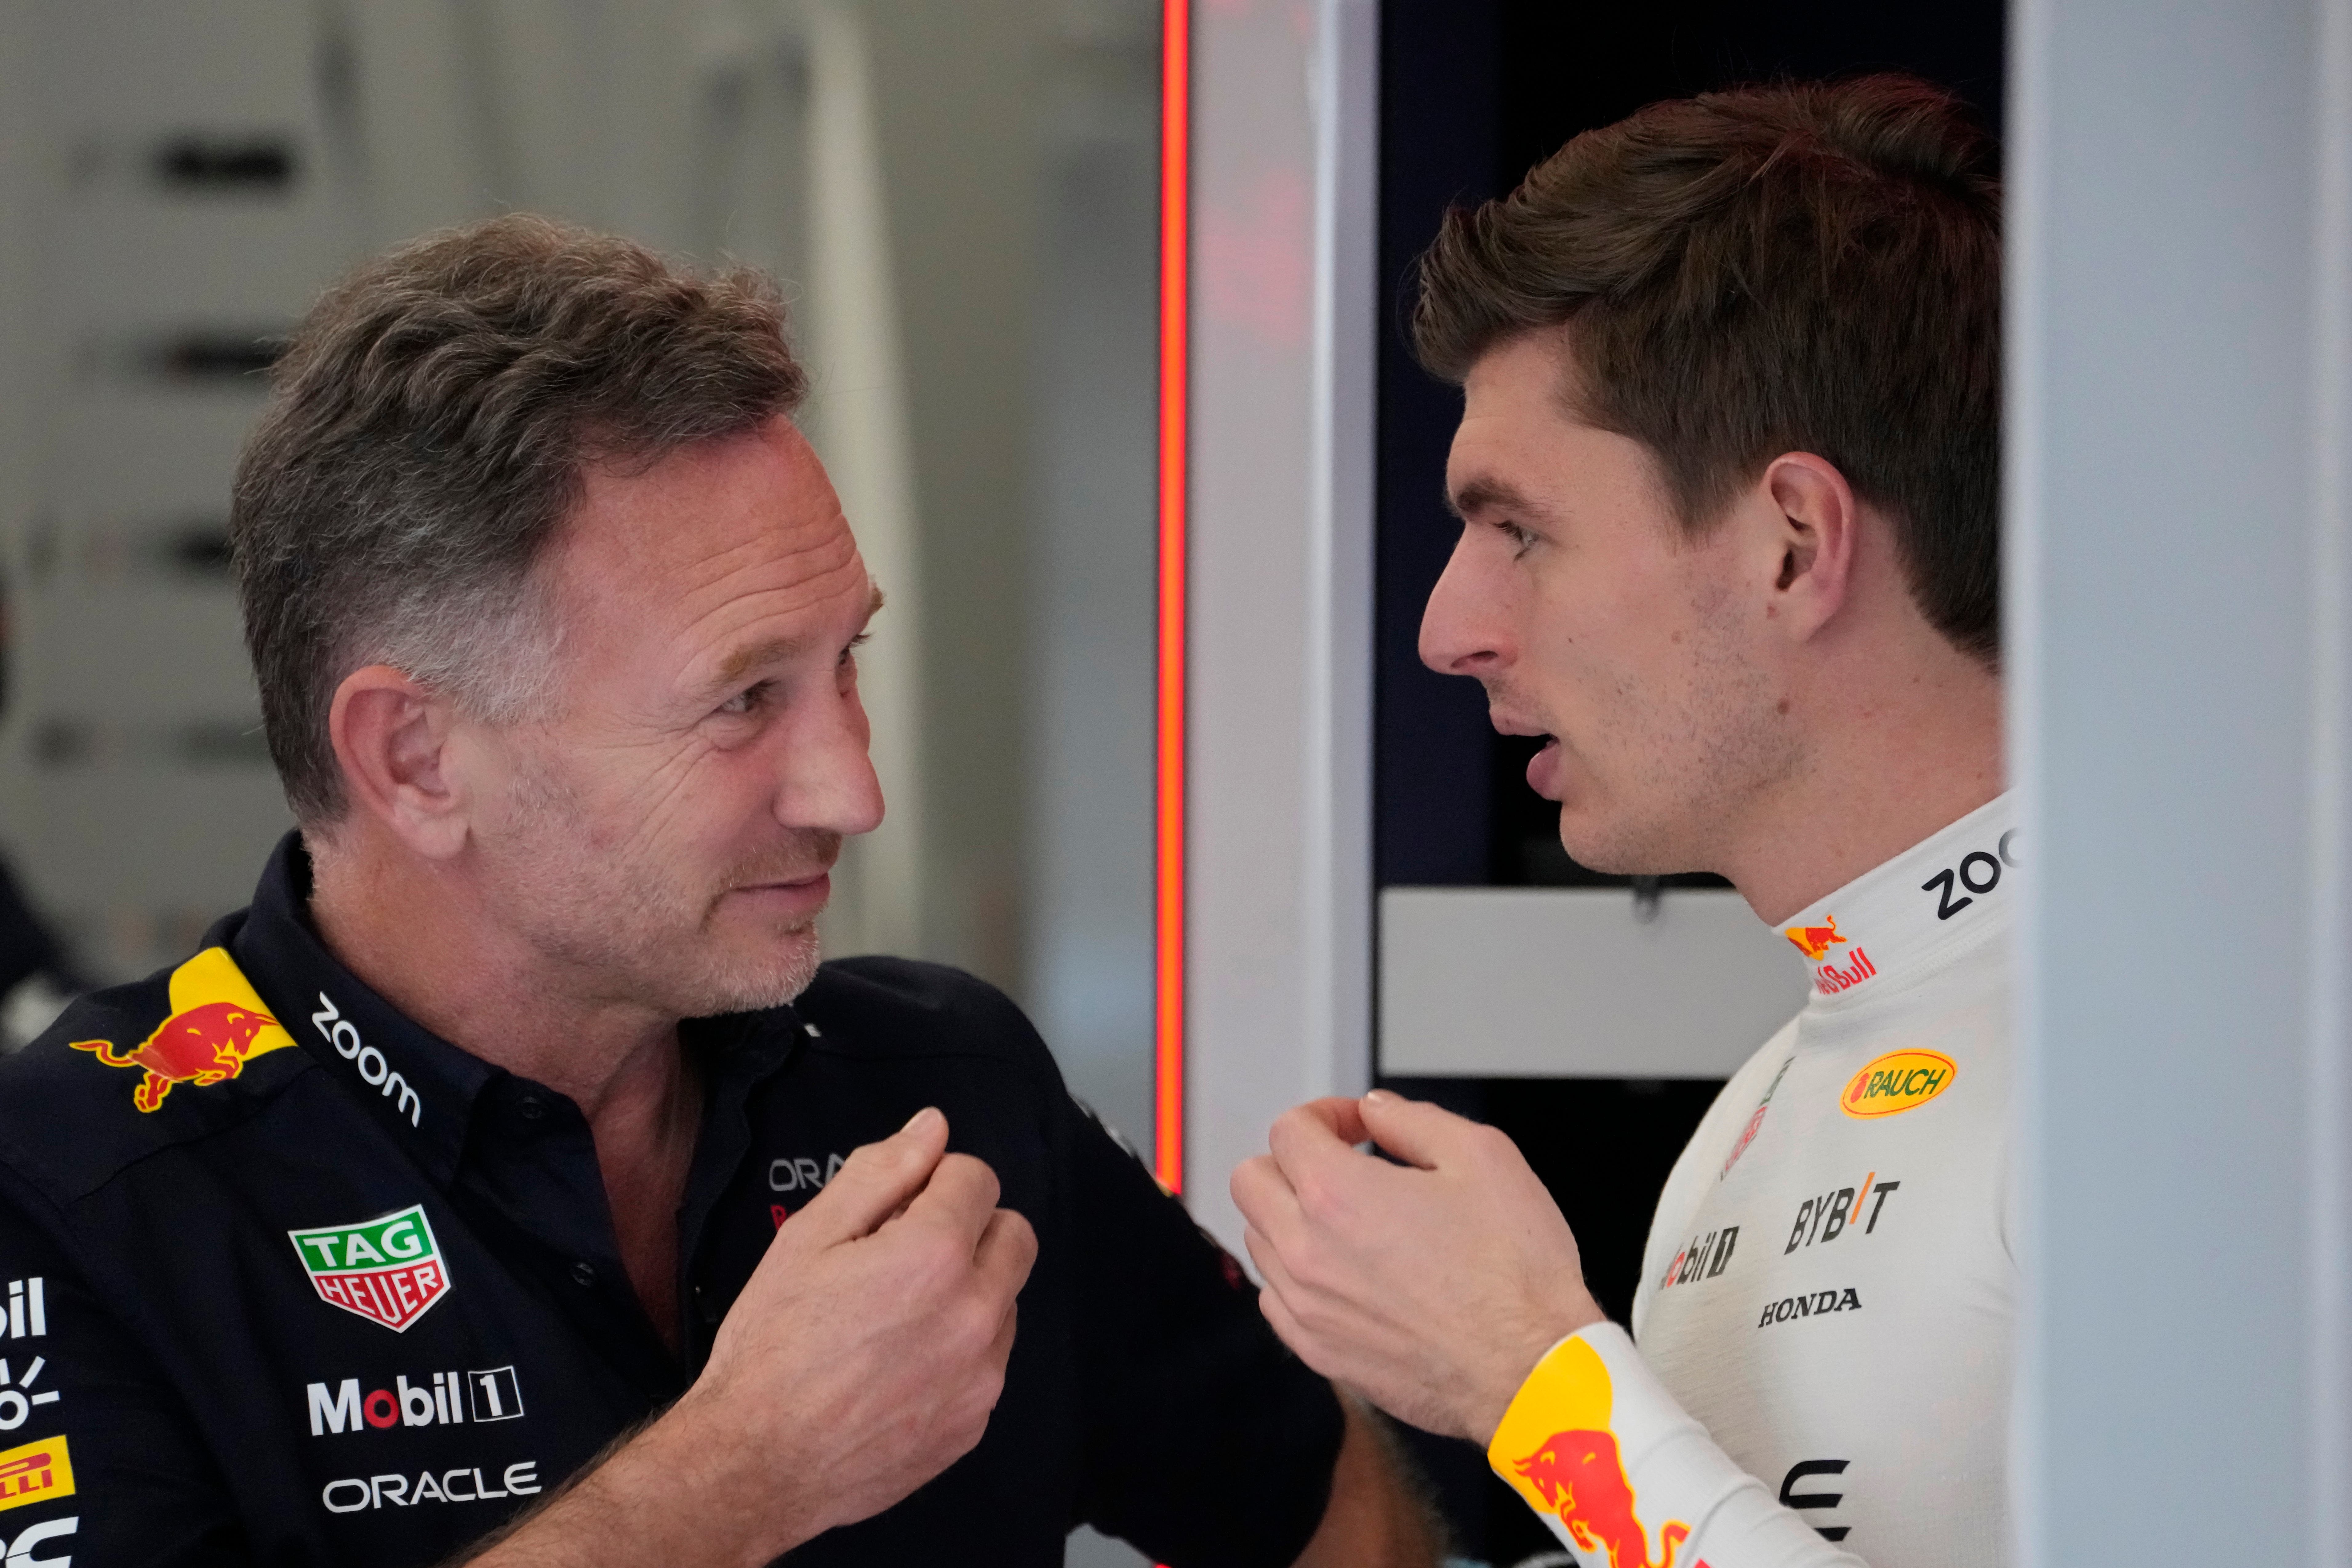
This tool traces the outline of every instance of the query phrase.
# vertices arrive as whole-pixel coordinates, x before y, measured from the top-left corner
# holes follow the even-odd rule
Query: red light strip
[[[1171,1192],[1181,1192],[1183,1179],[1186,660],[1190,0],[1164,0],[1161,149],[1155,850],[1155,1175]]]

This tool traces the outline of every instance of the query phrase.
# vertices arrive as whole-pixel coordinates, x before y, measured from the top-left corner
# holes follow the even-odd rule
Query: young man
[[[879,601],[823,469],[788,418],[805,384],[763,279],[686,274],[628,243],[516,216],[425,239],[369,265],[320,303],[297,334],[236,479],[232,538],[270,744],[298,819],[255,896],[171,973],[89,997],[1,1072],[0,1529],[12,1563],[432,1563],[471,1553],[500,1565],[963,1563],[1046,1568],[1084,1521],[1178,1564],[1426,1564],[1429,1546],[1370,1426],[1275,1342],[1234,1265],[1066,1094],[1042,1042],[1005,998],[952,970],[877,958],[818,967],[814,925],[842,841],[881,816],[852,653]]]
[[[1415,1424],[1471,1437],[1585,1563],[1979,1568],[2005,1558],[2004,1441],[2016,1282],[2009,1208],[2006,919],[2021,855],[2003,787],[1998,641],[1999,199],[1987,145],[1949,99],[1917,82],[1884,78],[1665,102],[1570,143],[1508,198],[1450,221],[1424,262],[1416,334],[1424,362],[1466,391],[1446,482],[1465,531],[1423,621],[1423,658],[1485,684],[1498,730],[1549,737],[1528,777],[1559,805],[1561,841],[1582,864],[1617,872],[1719,871],[1814,965],[1816,993],[1728,1084],[1683,1154],[1659,1202],[1630,1339],[1586,1293],[1572,1236],[1528,1167],[1502,1135],[1388,1093],[1300,1107],[1233,1179],[1272,1323],[1307,1363]],[[1356,1152],[1368,1137],[1404,1163]]]

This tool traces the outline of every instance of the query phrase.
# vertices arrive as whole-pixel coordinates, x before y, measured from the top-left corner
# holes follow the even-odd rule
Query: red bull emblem
[[[174,971],[170,981],[171,1015],[139,1044],[124,1051],[109,1040],[72,1041],[70,1048],[89,1052],[109,1068],[144,1069],[133,1094],[133,1103],[142,1113],[157,1111],[176,1083],[207,1087],[238,1077],[247,1062],[267,1052],[293,1046],[292,1038],[266,1010],[224,948],[205,949]]]
[[[1837,932],[1834,915],[1826,917],[1823,924],[1816,926],[1794,926],[1785,929],[1784,934],[1809,960],[1817,963],[1822,960],[1832,944],[1846,944],[1847,939]]]
[[[1574,1542],[1582,1551],[1605,1552],[1610,1568],[1673,1568],[1677,1551],[1690,1532],[1685,1522],[1670,1520],[1659,1532],[1663,1556],[1651,1557],[1648,1532],[1636,1514],[1636,1498],[1613,1435],[1607,1430],[1570,1429],[1556,1433],[1529,1456],[1516,1462],[1513,1468],[1558,1516]]]

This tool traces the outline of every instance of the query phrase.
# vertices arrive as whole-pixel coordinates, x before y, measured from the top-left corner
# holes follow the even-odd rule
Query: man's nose
[[[848,837],[873,831],[884,818],[884,800],[870,756],[870,728],[855,688],[818,705],[789,735],[782,758],[782,775],[775,804],[776,816],[786,826],[828,830]]]
[[[1504,650],[1496,630],[1493,593],[1481,583],[1467,528],[1430,595],[1420,629],[1418,653],[1423,663],[1438,673],[1477,677],[1492,672],[1503,660]]]

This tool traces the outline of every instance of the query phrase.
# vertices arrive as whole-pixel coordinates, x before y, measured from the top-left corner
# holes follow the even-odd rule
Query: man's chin
[[[797,999],[814,981],[822,958],[819,938],[814,926],[801,926],[782,934],[782,939],[751,943],[716,954],[703,968],[705,984],[697,988],[697,1016],[758,1011],[786,1005]]]
[[[1559,839],[1570,858],[1584,869],[1607,876],[1661,876],[1679,874],[1693,869],[1688,854],[1676,852],[1676,846],[1660,841],[1667,836],[1644,832],[1641,826],[1610,819],[1595,812],[1576,810],[1563,804],[1559,826]]]

